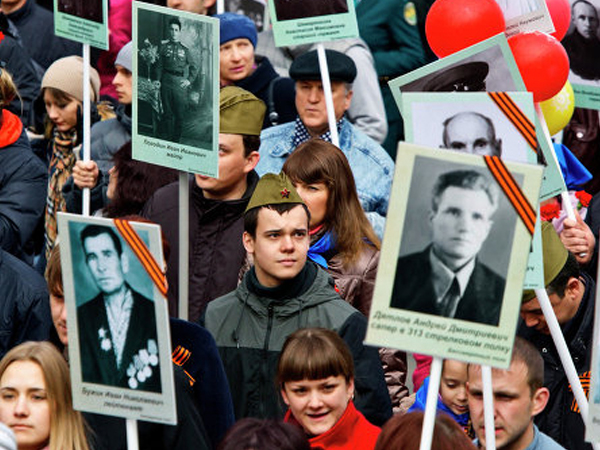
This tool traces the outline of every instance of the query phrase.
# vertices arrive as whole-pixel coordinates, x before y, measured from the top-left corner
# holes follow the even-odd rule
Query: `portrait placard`
[[[105,50],[109,50],[108,33],[108,0],[54,0],[54,32],[58,36]]]
[[[265,0],[224,0],[224,7],[225,11],[243,15],[251,19],[254,23],[258,32],[268,29],[268,20],[267,5]]]
[[[460,92],[464,93],[477,91],[498,92],[527,91],[504,34],[500,34],[390,81],[389,85],[398,107],[402,113],[402,94],[409,92]],[[539,119],[536,114],[535,121],[536,133],[543,157],[545,166],[540,197],[545,200],[567,190],[557,161],[552,149],[544,136]]]
[[[389,209],[386,226],[366,339],[368,344],[391,347],[418,353],[504,368],[508,368],[519,313],[524,277],[529,255],[543,169],[535,165],[506,162],[494,157],[482,157],[451,151],[442,151],[401,142],[399,147]]]
[[[534,31],[539,31],[547,33],[553,33],[555,29],[548,9],[545,0],[496,0],[503,12],[506,24],[506,32],[507,36],[512,36],[519,33]]]
[[[492,96],[484,92],[466,92],[459,95],[455,93],[426,93],[408,92],[402,95],[406,141],[414,144],[432,148],[449,149],[480,155],[498,156],[507,161],[538,164],[538,158],[535,151],[522,133],[524,125],[522,121],[528,121],[532,127],[536,117],[531,92],[517,92],[507,93],[503,98],[512,103],[512,109],[504,104],[497,104]],[[518,120],[516,108],[525,116]]]
[[[120,227],[111,219],[87,217],[59,212],[58,219],[65,304],[67,309],[67,317],[69,342],[68,346],[74,405],[77,410],[132,419],[171,424],[177,423],[171,352],[168,311],[166,299],[153,281],[150,260],[154,260],[157,267],[163,268],[163,259],[160,226],[153,224],[120,221]]]
[[[359,36],[354,4],[354,0],[269,0],[270,20],[272,24],[275,42],[277,47],[307,44],[349,38],[354,38]]]
[[[600,341],[600,308],[595,308],[592,354],[591,366],[588,373],[591,372],[590,382],[589,403],[589,409],[586,424],[585,440],[589,442],[600,442],[600,369]],[[596,299],[600,294],[600,284],[596,284]]]
[[[575,103],[577,107],[600,110],[600,60],[598,56],[600,52],[600,23],[599,19],[600,5],[600,0],[569,0],[571,5],[571,25],[566,35],[561,42],[568,54],[570,63],[569,80],[572,84],[575,96]]]
[[[133,16],[133,99],[132,130],[133,159],[211,177],[218,177],[219,76],[219,19],[134,1]]]

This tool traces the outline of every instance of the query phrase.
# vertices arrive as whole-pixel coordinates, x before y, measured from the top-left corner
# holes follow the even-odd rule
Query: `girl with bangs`
[[[290,335],[284,344],[279,360],[276,378],[283,400],[289,408],[283,421],[300,426],[308,436],[311,449],[362,450],[373,450],[381,429],[368,422],[365,418],[354,406],[354,367],[352,355],[346,344],[334,331],[321,328],[305,328],[297,331]]]

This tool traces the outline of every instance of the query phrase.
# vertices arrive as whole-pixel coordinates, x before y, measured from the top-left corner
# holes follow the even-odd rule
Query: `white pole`
[[[217,0],[216,6],[217,10],[217,14],[221,14],[225,12],[224,4],[224,0]]]
[[[84,162],[88,162],[91,158],[90,143],[91,114],[90,97],[90,48],[89,44],[83,44],[83,153],[82,157]],[[83,216],[90,216],[90,189],[84,187],[82,201],[82,212]]]
[[[426,401],[426,405],[421,436],[420,450],[430,450],[432,441],[436,415],[437,411],[437,402],[441,376],[442,368],[442,359],[439,357],[433,357],[430,370],[429,383]]]
[[[333,103],[331,86],[325,51],[322,43],[318,43],[317,46],[318,57],[321,75],[322,84],[325,97],[329,126],[332,142],[335,146],[339,147],[339,138],[336,124],[336,120]]]
[[[139,444],[137,428],[137,421],[134,419],[126,419],[127,446],[128,450],[139,450]]]
[[[492,371],[490,366],[486,365],[481,366],[483,390],[484,412],[485,434],[486,443],[485,450],[496,450],[495,435],[494,406],[493,397]]]
[[[180,319],[188,320],[189,313],[188,306],[188,293],[189,287],[188,283],[189,273],[189,177],[187,172],[180,171],[179,176],[179,274],[178,285],[179,289],[178,308],[178,314]]]
[[[586,397],[565,340],[545,289],[536,289],[535,293],[547,323],[553,340],[569,382],[576,401],[579,407],[580,413],[585,423],[587,421],[588,411],[588,401]],[[600,445],[596,443],[592,444],[594,450],[600,450]]]

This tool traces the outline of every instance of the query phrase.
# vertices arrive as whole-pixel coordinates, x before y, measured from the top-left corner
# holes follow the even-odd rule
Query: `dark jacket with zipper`
[[[245,257],[245,250],[242,244],[243,224],[243,213],[258,181],[258,175],[253,171],[247,175],[248,186],[242,198],[224,201],[207,199],[191,177],[190,182],[189,229],[188,241],[189,245],[189,321],[197,322],[208,302],[236,288],[238,281],[238,274]],[[158,190],[148,202],[142,212],[143,216],[161,225],[171,248],[167,269],[169,311],[171,316],[178,316],[177,310],[179,267],[179,208],[178,183],[173,183]]]
[[[533,328],[527,328],[523,322],[516,333],[531,342],[540,352],[544,360],[544,386],[548,388],[550,392],[549,401],[544,410],[536,416],[535,422],[539,429],[567,449],[572,450],[592,450],[591,444],[584,441],[585,426],[557,350],[550,335],[546,335],[538,332]],[[589,275],[582,273],[581,279],[585,287],[585,292],[577,312],[572,319],[561,327],[570,354],[573,360],[577,374],[587,395],[590,386],[595,300],[595,283]]]
[[[283,404],[274,383],[278,358],[286,338],[297,329],[309,327],[322,327],[336,331],[348,345],[354,358],[356,395],[355,405],[371,423],[380,426],[391,416],[391,405],[377,349],[363,345],[367,323],[365,317],[341,298],[335,289],[332,278],[310,261],[306,263],[313,279],[307,290],[294,298],[279,300],[258,296],[249,289],[248,284],[254,270],[247,272],[242,282],[236,290],[208,304],[204,320],[205,325],[215,339],[227,374],[237,420],[244,417],[283,418],[284,413]]]

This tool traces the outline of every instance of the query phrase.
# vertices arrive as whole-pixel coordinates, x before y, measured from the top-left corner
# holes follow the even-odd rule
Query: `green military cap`
[[[546,287],[551,284],[564,267],[568,257],[568,253],[553,225],[549,222],[543,222],[541,227],[542,231],[543,260],[544,270],[544,283]],[[526,290],[523,292],[522,303],[532,300],[535,296],[534,290]]]
[[[220,90],[220,125],[219,132],[227,134],[252,135],[259,136],[261,132],[266,108],[264,102],[249,92],[236,86],[226,86]]]
[[[489,72],[489,65],[485,62],[469,62],[452,67],[432,77],[423,87],[423,91],[430,92],[474,92],[487,90],[485,80]]]
[[[351,58],[340,52],[327,49],[325,51],[330,80],[349,83],[353,82],[357,74],[357,69],[355,63]],[[317,50],[313,50],[303,54],[294,60],[289,70],[290,77],[296,81],[302,80],[311,81],[317,81],[321,80],[321,75]]]
[[[268,205],[285,204],[305,204],[297,192],[289,178],[282,172],[278,174],[268,173],[262,176],[257,185],[245,211],[245,213],[252,209]]]

